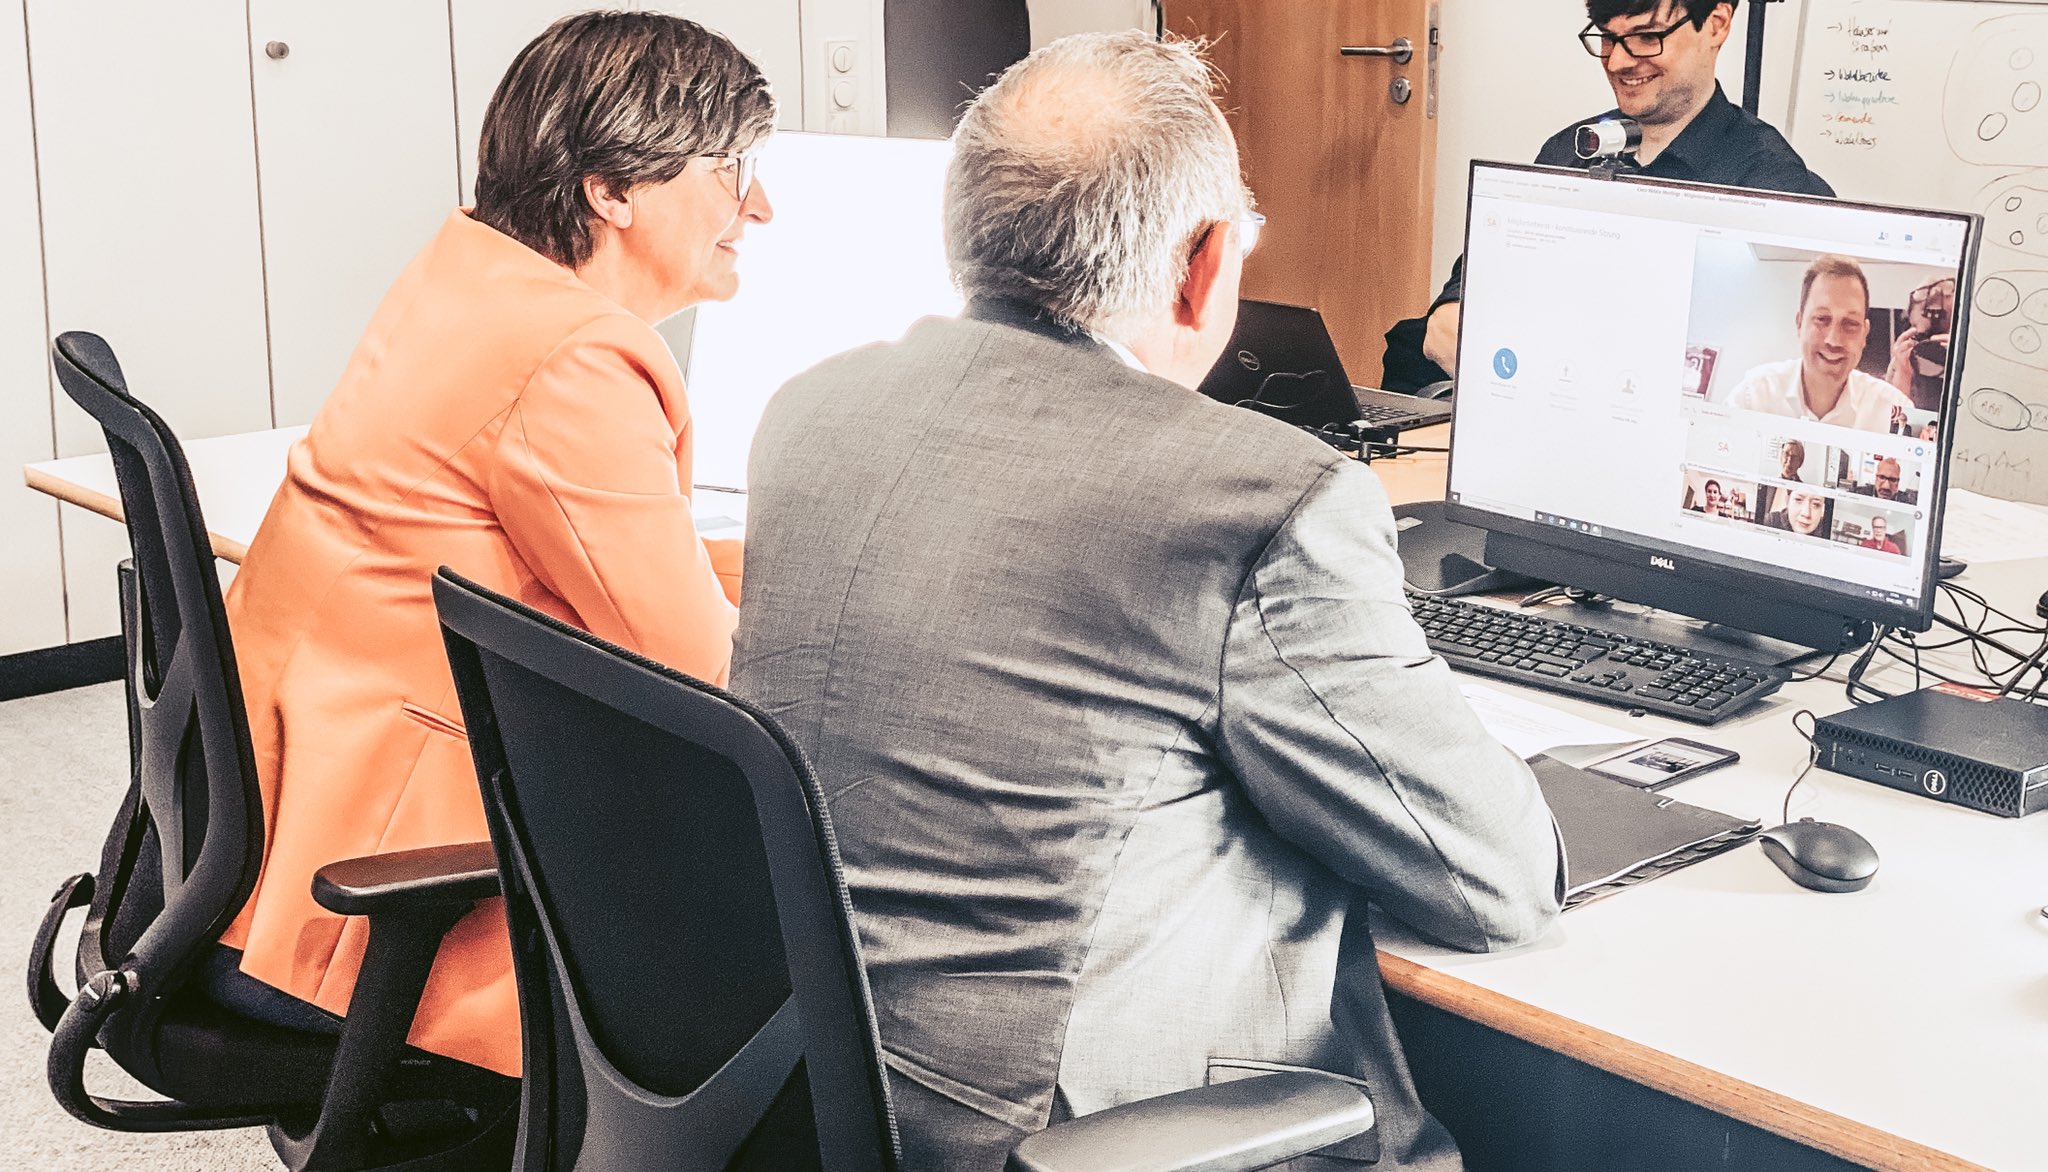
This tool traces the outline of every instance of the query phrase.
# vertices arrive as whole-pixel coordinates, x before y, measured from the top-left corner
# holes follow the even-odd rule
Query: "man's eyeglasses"
[[[723,152],[707,152],[700,157],[725,160],[724,164],[716,169],[717,173],[728,178],[729,188],[736,200],[744,203],[753,185],[758,158],[755,152]]]
[[[1611,57],[1617,45],[1623,46],[1631,57],[1639,59],[1652,58],[1663,54],[1666,38],[1683,28],[1692,26],[1689,16],[1666,28],[1659,30],[1638,30],[1622,34],[1611,33],[1590,24],[1579,34],[1579,38],[1588,53],[1603,60]]]
[[[1248,210],[1237,221],[1239,236],[1238,241],[1241,259],[1249,256],[1255,247],[1267,218],[1260,212]],[[1221,221],[1210,223],[1195,240],[1189,251],[1190,257],[1201,251]]]
[[[1248,257],[1256,247],[1267,218],[1264,214],[1254,210],[1249,210],[1238,220],[1240,257]]]

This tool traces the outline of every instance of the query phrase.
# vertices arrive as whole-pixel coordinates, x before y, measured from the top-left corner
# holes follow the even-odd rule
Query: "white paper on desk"
[[[1623,744],[1643,740],[1642,735],[1567,713],[1504,691],[1474,682],[1461,681],[1458,686],[1488,732],[1523,759],[1565,746]]]
[[[691,503],[694,524],[700,537],[738,537],[743,534],[746,511],[746,494],[697,484],[694,488]]]
[[[2048,510],[2039,505],[2003,500],[1955,487],[1949,490],[1943,524],[1942,553],[1975,565],[2032,558],[2048,555]]]

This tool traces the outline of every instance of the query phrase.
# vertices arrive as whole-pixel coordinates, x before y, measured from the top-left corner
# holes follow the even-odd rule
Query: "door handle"
[[[1340,46],[1339,50],[1340,56],[1353,57],[1389,57],[1397,64],[1407,64],[1414,55],[1414,44],[1408,37],[1398,37],[1389,46]]]

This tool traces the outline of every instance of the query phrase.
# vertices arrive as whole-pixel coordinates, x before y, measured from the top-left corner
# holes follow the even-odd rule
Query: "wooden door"
[[[1227,81],[1221,100],[1236,136],[1249,183],[1269,221],[1245,272],[1244,296],[1320,308],[1354,383],[1379,385],[1386,329],[1399,319],[1419,315],[1433,296],[1430,269],[1437,125],[1434,115],[1434,25],[1439,0],[1164,0],[1168,32],[1208,38],[1211,58]],[[1389,47],[1405,36],[1413,47],[1410,60],[1340,54],[1341,47]],[[1404,79],[1409,99],[1398,102],[1391,91]]]

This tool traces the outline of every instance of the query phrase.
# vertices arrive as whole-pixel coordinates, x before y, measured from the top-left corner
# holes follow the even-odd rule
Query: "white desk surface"
[[[191,441],[183,445],[216,555],[239,565],[285,473],[287,449],[308,430],[302,426]],[[23,477],[29,486],[118,521],[122,516],[112,461],[105,453],[26,464]]]
[[[239,565],[285,475],[288,450],[308,429],[299,426],[192,441],[183,445],[216,556]],[[24,467],[24,480],[31,487],[116,520],[122,517],[114,471],[109,456],[98,454],[33,463]],[[723,490],[699,489],[692,498],[700,533],[707,537],[736,536],[745,519],[745,494]]]
[[[1876,1167],[2048,1169],[2048,1129],[2034,1113],[2048,1103],[2048,859],[2048,816],[2004,820],[1815,769],[1795,798],[1792,814],[1840,822],[1866,835],[1882,857],[1876,882],[1859,894],[1822,894],[1795,887],[1751,845],[1568,913],[1546,941],[1505,955],[1475,956],[1432,947],[1383,922],[1379,929],[1387,984],[1411,996],[1781,1134]],[[1822,680],[1793,685],[1734,723],[1707,729],[1532,692],[1522,694],[1651,736],[1679,734],[1740,750],[1743,761],[1667,791],[1682,800],[1775,824],[1783,794],[1808,752],[1789,720],[1803,706],[1823,715],[1848,707],[1840,681],[1847,656]],[[303,427],[191,442],[185,448],[218,553],[239,561],[283,475],[286,450]],[[110,516],[119,516],[111,463],[102,455],[28,465],[30,484]],[[2025,617],[2048,580],[2048,558],[1975,566],[1960,581]],[[697,512],[745,520],[742,495],[700,491]],[[1869,677],[1888,692],[1912,686],[1912,669],[1892,664]],[[1440,457],[1412,469],[1441,491]],[[1429,495],[1404,485],[1396,500]]]
[[[1421,999],[1834,1153],[1879,1167],[2048,1169],[2048,1126],[2037,1113],[2048,1101],[2048,825],[2048,816],[2005,820],[1815,768],[1793,799],[1792,814],[1845,824],[1869,838],[1881,857],[1877,879],[1861,893],[1824,894],[1796,887],[1751,844],[1567,913],[1546,941],[1509,953],[1478,957],[1422,943],[1392,923],[1380,924],[1381,949],[1419,965],[1388,961],[1387,983]],[[1794,684],[1734,722],[1706,729],[1529,691],[1521,694],[1650,736],[1681,735],[1739,750],[1742,762],[1664,790],[1680,800],[1777,825],[1783,795],[1809,753],[1790,718],[1803,707],[1822,715],[1845,710],[1845,655],[1825,679]],[[2028,619],[2048,576],[2048,558],[1977,566],[1958,581]],[[1866,678],[1888,692],[1911,689],[1914,672],[1879,655]],[[1966,660],[1949,651],[1941,660],[1960,673]]]

